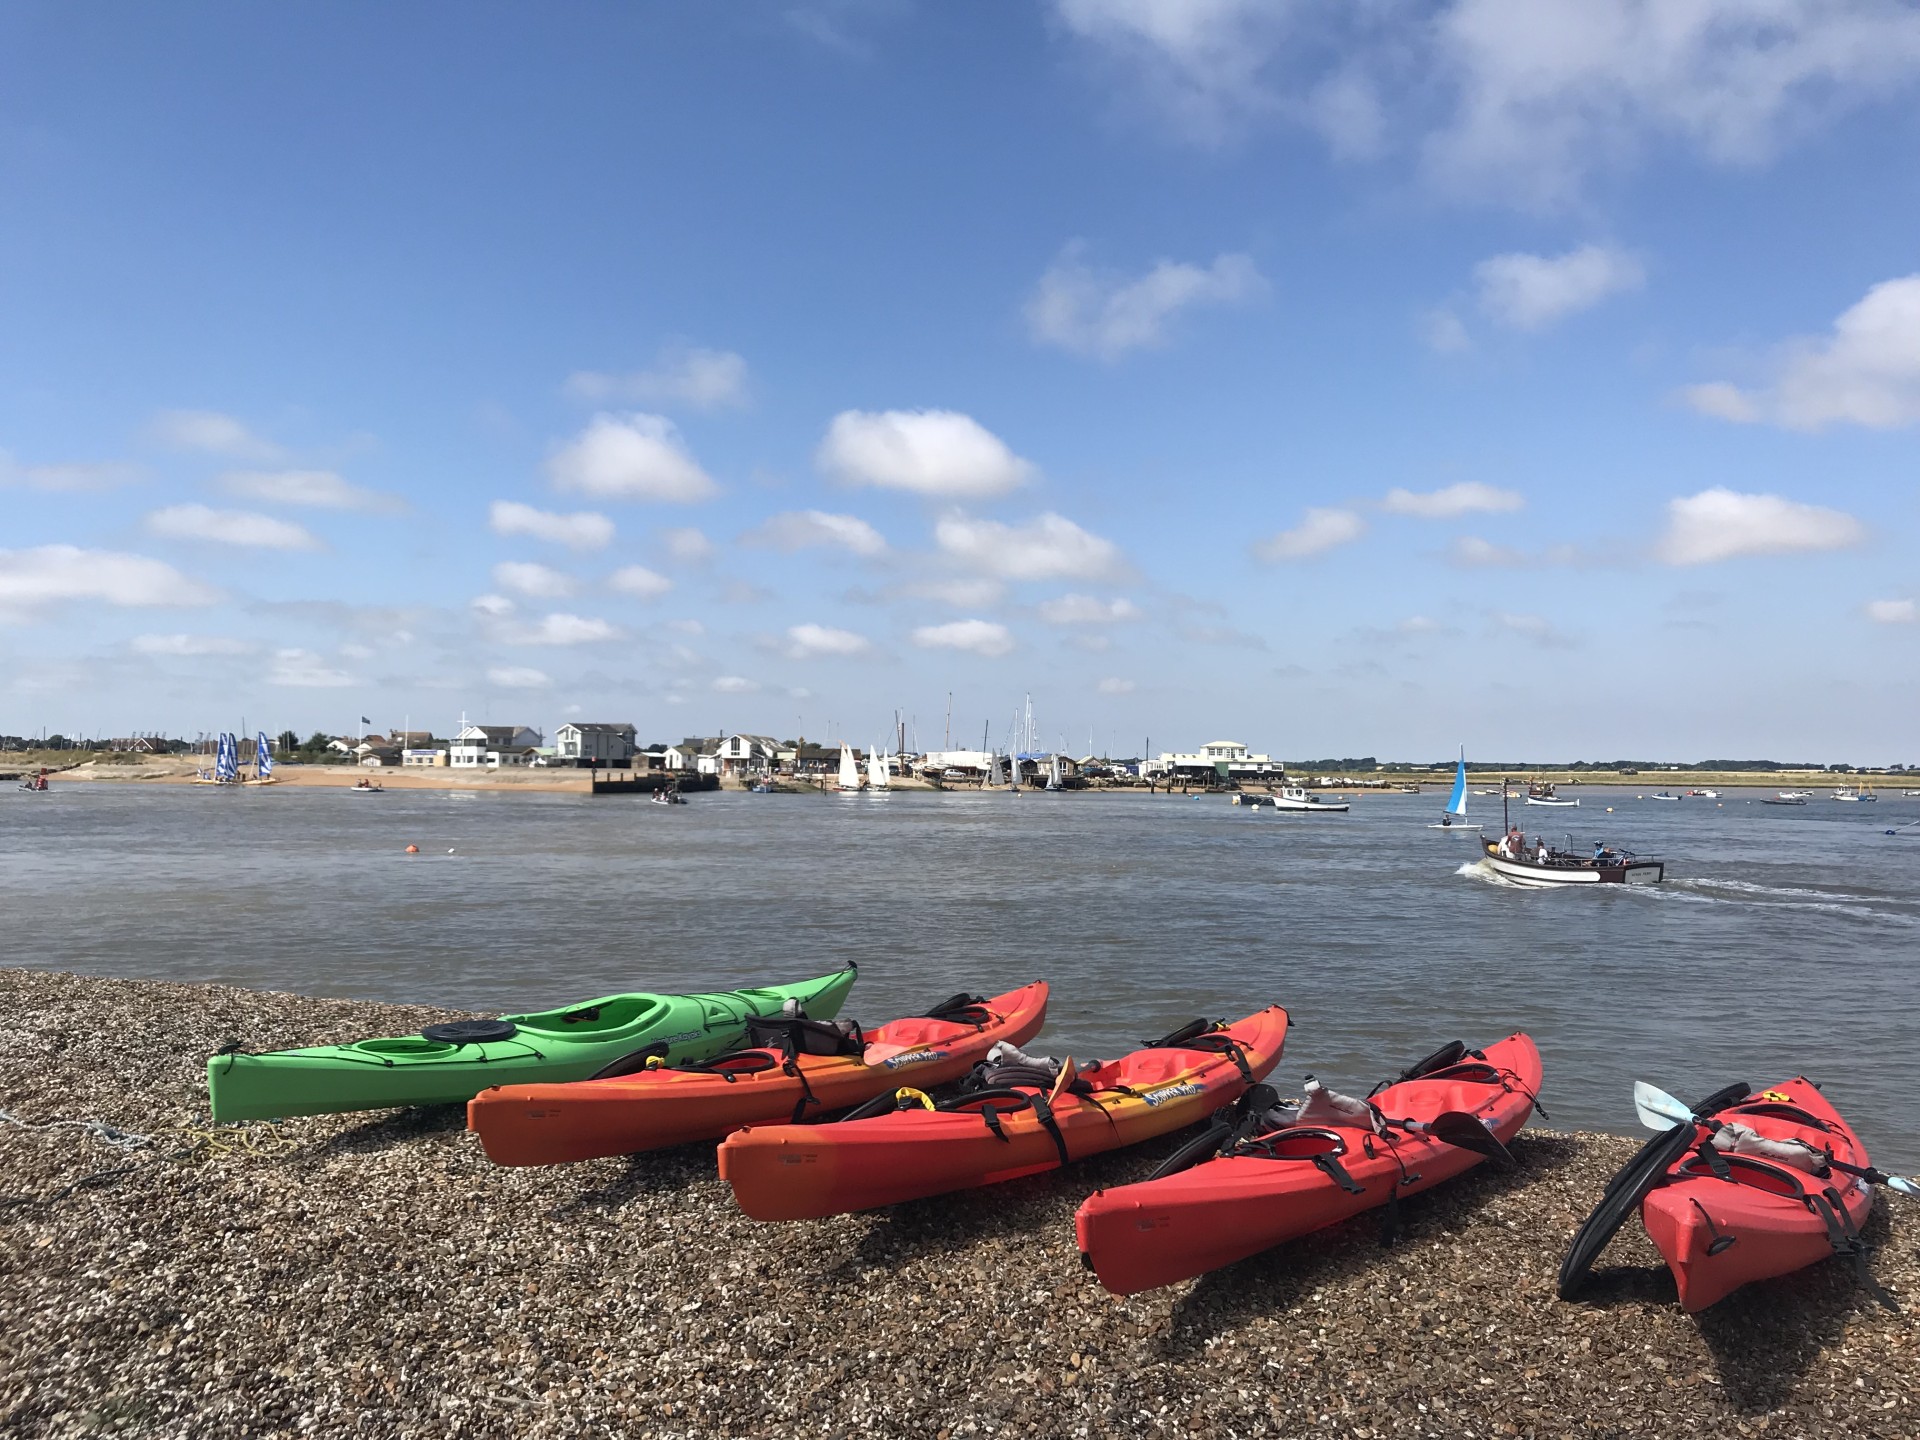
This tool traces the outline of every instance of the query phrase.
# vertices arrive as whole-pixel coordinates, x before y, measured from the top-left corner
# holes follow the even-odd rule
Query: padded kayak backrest
[[[664,1042],[656,1042],[625,1055],[609,1063],[587,1078],[594,1080],[616,1078],[642,1072],[647,1069],[649,1060],[657,1058],[664,1060],[669,1051],[669,1046]]]
[[[1468,1052],[1463,1041],[1455,1040],[1445,1044],[1432,1053],[1401,1072],[1396,1079],[1396,1083],[1424,1077],[1457,1064]]]
[[[801,1055],[827,1056],[846,1055],[861,1056],[864,1052],[866,1043],[859,1024],[850,1020],[821,1021],[797,1017],[750,1016],[746,1022],[745,1048],[763,1048],[779,1050],[796,1058]]]
[[[917,1018],[930,1019],[978,1026],[986,1024],[992,1017],[986,1008],[986,998],[964,992],[960,992],[936,1004]]]

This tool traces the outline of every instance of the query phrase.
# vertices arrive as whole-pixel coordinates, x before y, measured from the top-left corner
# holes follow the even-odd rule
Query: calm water
[[[1670,860],[1666,886],[1579,892],[1522,891],[1478,876],[1471,839],[1430,830],[1441,796],[1362,796],[1346,818],[1261,816],[1216,798],[896,794],[888,797],[708,795],[673,810],[626,798],[311,790],[247,793],[72,784],[43,797],[0,790],[0,859],[8,964],[497,1010],[533,1009],[624,989],[709,989],[811,975],[853,958],[864,972],[847,1013],[873,1024],[965,988],[990,993],[1040,976],[1055,986],[1045,1049],[1109,1055],[1198,1014],[1229,1018],[1277,1000],[1296,1021],[1276,1080],[1293,1085],[1304,1070],[1360,1088],[1452,1037],[1478,1044],[1523,1027],[1541,1043],[1555,1124],[1631,1132],[1631,1080],[1640,1076],[1687,1096],[1738,1078],[1757,1085],[1802,1071],[1821,1081],[1883,1165],[1920,1168],[1915,966],[1920,962],[1920,838],[1886,838],[1885,828],[1920,819],[1920,800],[1771,808],[1739,798],[1655,804],[1628,790],[1581,789],[1581,810],[1515,809],[1531,832],[1620,844]],[[1473,799],[1476,817],[1497,828],[1499,800]]]

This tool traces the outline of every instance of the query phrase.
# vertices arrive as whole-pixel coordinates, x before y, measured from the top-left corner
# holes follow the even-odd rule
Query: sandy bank
[[[714,1173],[710,1146],[547,1171],[490,1167],[451,1110],[335,1117],[207,1132],[203,1058],[228,1038],[259,1047],[412,1029],[439,1012],[242,991],[0,970],[0,1049],[8,1111],[28,1122],[92,1118],[154,1138],[127,1152],[77,1130],[0,1127],[6,1280],[0,1298],[0,1432],[20,1434],[455,1436],[666,1435],[1208,1435],[1911,1435],[1920,1429],[1920,1346],[1911,1319],[1876,1310],[1836,1262],[1744,1293],[1696,1320],[1680,1313],[1644,1239],[1623,1233],[1591,1304],[1562,1305],[1551,1294],[1561,1246],[1631,1142],[1533,1131],[1516,1144],[1517,1172],[1474,1175],[1408,1205],[1406,1238],[1387,1252],[1362,1220],[1194,1283],[1120,1302],[1104,1293],[1077,1261],[1070,1216],[1085,1192],[1142,1175],[1172,1141],[1014,1184],[817,1225],[760,1226],[738,1215]],[[1891,1234],[1883,1211],[1876,1274],[1907,1297],[1920,1290],[1911,1219]]]

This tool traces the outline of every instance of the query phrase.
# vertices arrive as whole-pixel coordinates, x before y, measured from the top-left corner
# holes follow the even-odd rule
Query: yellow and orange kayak
[[[620,1155],[722,1137],[741,1125],[810,1118],[857,1106],[900,1086],[930,1087],[959,1079],[982,1061],[996,1042],[1023,1043],[1038,1033],[1045,1020],[1049,986],[1039,981],[987,1000],[959,996],[928,1015],[899,1019],[866,1033],[852,1054],[790,1054],[776,1047],[737,1049],[714,1059],[685,1065],[658,1065],[629,1074],[570,1083],[506,1085],[484,1090],[468,1103],[468,1128],[478,1134],[487,1157],[501,1165],[540,1165]]]
[[[1020,1086],[977,1091],[931,1108],[911,1108],[823,1125],[764,1125],[736,1131],[720,1144],[718,1166],[743,1211],[761,1221],[804,1219],[862,1210],[1017,1178],[1174,1131],[1204,1119],[1266,1075],[1279,1060],[1288,1023],[1287,1013],[1276,1005],[1231,1024],[1197,1025],[1114,1061],[1091,1064],[1063,1087]]]

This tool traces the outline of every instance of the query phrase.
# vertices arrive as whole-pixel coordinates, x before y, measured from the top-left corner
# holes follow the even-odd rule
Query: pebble
[[[1178,1138],[1008,1184],[816,1224],[759,1225],[738,1214],[705,1146],[546,1170],[492,1167],[466,1133],[458,1108],[394,1111],[213,1128],[205,1110],[204,1061],[230,1037],[257,1049],[415,1031],[445,1011],[0,968],[0,1055],[10,1057],[4,1108],[24,1122],[88,1118],[153,1138],[128,1151],[76,1130],[0,1129],[0,1434],[34,1436],[584,1436],[656,1435],[695,1440],[785,1435],[1066,1436],[1800,1435],[1911,1436],[1920,1433],[1920,1342],[1909,1318],[1881,1310],[1837,1261],[1743,1291],[1697,1318],[1684,1315],[1637,1224],[1615,1239],[1583,1304],[1558,1302],[1554,1278],[1566,1241],[1634,1141],[1528,1130],[1514,1143],[1515,1171],[1480,1170],[1402,1206],[1402,1241],[1382,1250],[1377,1222],[1362,1217],[1194,1282],[1122,1300],[1106,1294],[1078,1261],[1071,1214],[1089,1190],[1142,1178]],[[1915,1221],[1883,1202],[1869,1228],[1875,1274],[1910,1306],[1920,1287]]]

